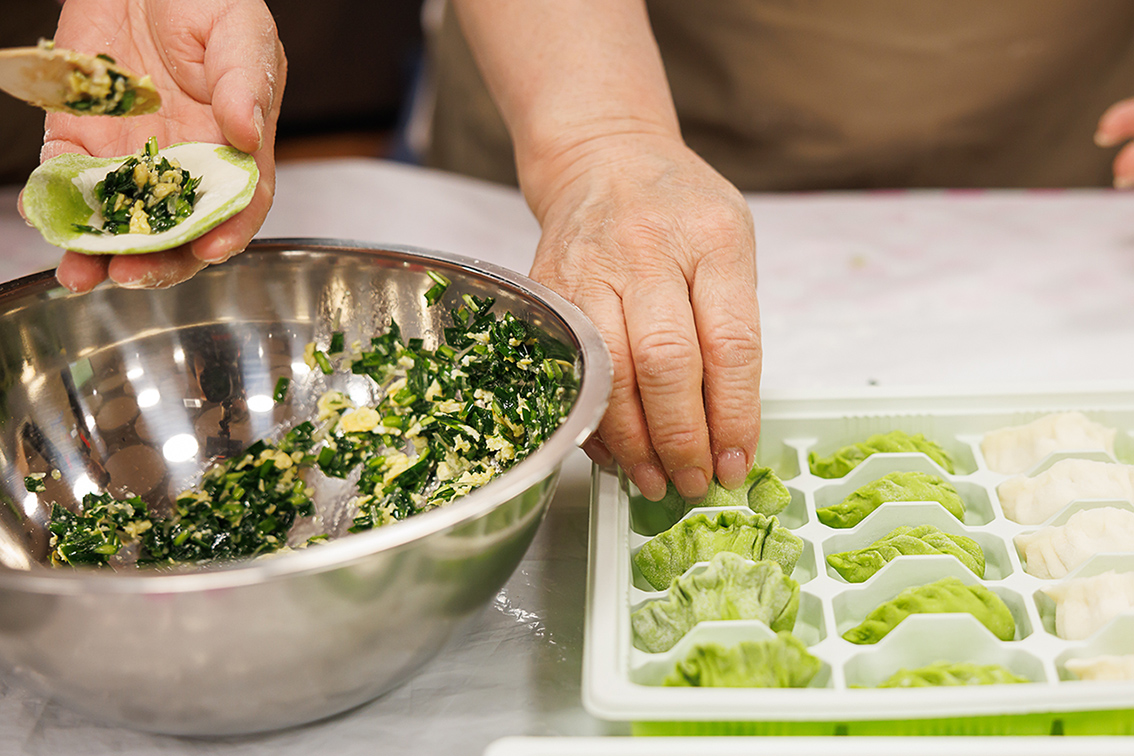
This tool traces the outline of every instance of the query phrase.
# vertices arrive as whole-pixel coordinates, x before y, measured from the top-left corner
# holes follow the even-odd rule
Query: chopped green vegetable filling
[[[103,224],[101,228],[85,224],[74,224],[73,228],[79,232],[117,234],[129,233],[152,234],[168,230],[189,216],[195,206],[200,177],[193,177],[175,160],[159,157],[156,139],[151,137],[144,148],[137,155],[127,158],[122,165],[95,185],[95,196],[99,202]]]
[[[434,271],[427,271],[428,277],[435,282],[426,292],[424,296],[428,304],[432,305],[436,304],[452,282],[448,278],[441,274]]]
[[[53,506],[49,528],[52,534],[52,561],[57,564],[64,563],[75,565],[86,564],[102,564],[108,562],[123,547],[123,537],[137,536],[153,525],[147,516],[146,504],[136,496],[118,502],[109,494],[89,494],[84,498],[82,514],[76,514],[57,504]]]
[[[95,56],[98,61],[91,72],[76,68],[71,71],[68,78],[69,98],[64,104],[67,108],[78,113],[100,115],[117,116],[127,114],[135,104],[137,93],[127,76],[104,65],[116,63],[109,55],[99,54]]]
[[[329,477],[344,478],[359,473],[351,532],[367,530],[441,506],[480,487],[536,450],[565,419],[576,387],[574,368],[562,346],[508,312],[499,317],[490,312],[494,301],[467,296],[451,313],[455,325],[445,331],[448,343],[429,350],[421,339],[404,340],[395,321],[365,349],[357,341],[339,361],[353,373],[368,376],[385,390],[374,406],[357,406],[343,393],[330,390],[319,399],[317,419],[296,425],[279,443],[256,442],[241,455],[209,469],[199,486],[178,496],[171,517],[155,517],[137,496],[118,503],[106,494],[84,498],[82,515],[56,506],[52,520],[52,558],[56,564],[98,564],[108,562],[127,543],[139,544],[139,564],[194,562],[255,556],[284,548],[295,521],[316,511],[302,473],[314,467]],[[308,364],[335,371],[328,353],[308,345]],[[336,333],[328,350],[332,355],[343,352],[345,339]],[[281,401],[289,386],[284,378],[276,384],[275,399]],[[325,540],[326,535],[307,539],[307,545]]]
[[[45,473],[34,473],[25,477],[24,484],[27,491],[34,493],[41,493],[46,491],[46,486],[44,482]]]
[[[286,398],[290,383],[290,379],[286,376],[282,376],[277,380],[273,394],[273,401],[276,403],[282,403]]]

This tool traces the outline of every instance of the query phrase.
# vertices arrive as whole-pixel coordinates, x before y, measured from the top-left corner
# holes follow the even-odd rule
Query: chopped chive
[[[451,283],[450,279],[441,274],[431,270],[427,270],[427,276],[435,283],[426,292],[424,296],[427,304],[432,305],[436,304],[447,289]]]
[[[285,376],[281,376],[276,382],[273,394],[273,401],[276,403],[280,403],[284,401],[286,397],[290,383],[290,379]]]
[[[313,356],[316,363],[322,372],[327,375],[331,375],[334,371],[333,367],[326,353],[319,350],[315,350]]]

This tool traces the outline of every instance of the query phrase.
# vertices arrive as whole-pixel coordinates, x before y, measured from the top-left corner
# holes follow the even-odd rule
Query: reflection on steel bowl
[[[494,597],[526,551],[551,498],[562,462],[598,425],[610,388],[610,362],[598,332],[574,307],[524,276],[463,258],[404,247],[367,247],[331,241],[282,240],[256,242],[243,254],[167,291],[137,291],[105,286],[82,296],[65,292],[47,272],[0,286],[0,453],[6,472],[0,510],[0,663],[46,694],[97,718],[155,732],[225,735],[291,726],[343,711],[388,691],[435,654],[463,620]],[[576,397],[562,425],[528,457],[467,496],[392,524],[252,561],[158,571],[50,568],[49,501],[73,508],[91,491],[138,495],[155,511],[169,510],[178,494],[196,483],[209,464],[317,414],[316,401],[331,388],[366,402],[366,376],[326,375],[305,365],[304,348],[340,330],[356,337],[382,332],[393,317],[405,336],[436,345],[462,295],[495,298],[497,312],[509,312],[566,346],[580,374]],[[352,523],[353,481],[315,475],[309,478],[322,530],[344,535]],[[436,308],[423,296],[435,283],[430,270],[452,281]],[[24,475],[47,470],[39,494],[24,490]],[[282,376],[290,381],[286,401],[272,401]]]

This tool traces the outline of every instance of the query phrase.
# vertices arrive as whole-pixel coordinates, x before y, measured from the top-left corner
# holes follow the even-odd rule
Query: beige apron
[[[1134,95],[1134,3],[1122,0],[652,0],[647,3],[687,143],[744,191],[904,187],[1044,187],[1110,185],[1113,151],[1096,148],[1092,139],[1099,116],[1111,103]],[[505,128],[480,79],[450,11],[431,45],[437,90],[429,164],[499,182],[516,183],[510,143]]]

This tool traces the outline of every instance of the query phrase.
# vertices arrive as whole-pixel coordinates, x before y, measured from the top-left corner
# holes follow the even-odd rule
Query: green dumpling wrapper
[[[979,577],[984,577],[985,567],[985,557],[979,544],[969,537],[945,532],[932,525],[900,526],[863,549],[834,553],[827,556],[826,561],[846,580],[852,584],[866,581],[890,561],[899,556],[945,554],[954,556]]]
[[[941,661],[916,669],[902,669],[877,686],[881,688],[895,688],[1003,684],[1027,683],[1032,681],[1015,674],[1002,665],[979,665],[974,663]]]
[[[23,193],[23,203],[28,221],[38,229],[48,243],[83,254],[142,254],[174,248],[199,237],[245,208],[251,201],[259,180],[259,170],[252,156],[225,145],[194,142],[185,142],[160,149],[159,156],[174,160],[200,182],[192,213],[169,229],[156,233],[98,234],[81,230],[81,226],[97,225],[101,210],[94,186],[133,155],[101,158],[69,153],[62,154],[45,162],[32,172]]]
[[[670,482],[667,487],[667,492],[657,505],[670,513],[672,521],[678,520],[694,507],[711,507],[744,506],[759,514],[770,516],[780,513],[791,503],[791,493],[769,467],[754,466],[749,472],[743,484],[736,489],[730,490],[721,485],[715,478],[710,482],[708,492],[702,500],[692,502],[685,500]]]
[[[895,430],[885,434],[876,434],[861,442],[843,447],[827,457],[821,457],[814,452],[809,453],[809,467],[813,475],[823,478],[836,478],[843,477],[870,455],[876,453],[922,452],[950,473],[955,473],[953,461],[946,451],[936,443],[925,438],[922,434],[910,435],[900,430]]]
[[[635,647],[653,653],[668,651],[700,621],[751,619],[762,621],[774,631],[790,631],[794,626],[799,607],[800,589],[797,582],[784,574],[779,564],[768,560],[752,562],[732,552],[722,552],[713,557],[706,569],[675,579],[669,588],[667,597],[648,602],[630,615]]]
[[[861,487],[849,495],[840,503],[817,509],[816,514],[820,522],[832,528],[849,528],[855,526],[884,503],[930,501],[938,502],[958,520],[963,521],[965,510],[965,504],[952,484],[937,476],[915,471],[911,472],[893,472]]]
[[[711,560],[718,552],[733,552],[753,561],[768,560],[777,562],[785,575],[790,575],[803,551],[803,540],[780,525],[776,517],[736,510],[728,510],[713,514],[699,513],[688,517],[643,545],[634,558],[634,562],[648,583],[657,590],[662,590],[696,563]]]
[[[663,682],[664,686],[701,687],[720,687],[797,688],[806,687],[820,670],[822,665],[819,659],[812,655],[798,638],[786,632],[780,632],[775,639],[763,641],[745,641],[728,648],[712,643],[697,646],[690,653]]]
[[[876,644],[909,615],[923,613],[970,613],[1001,640],[1010,641],[1015,637],[1015,622],[1006,604],[991,590],[981,585],[967,585],[955,577],[947,577],[926,585],[909,588],[872,610],[860,624],[844,633],[842,637],[855,644]]]

